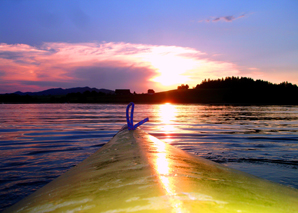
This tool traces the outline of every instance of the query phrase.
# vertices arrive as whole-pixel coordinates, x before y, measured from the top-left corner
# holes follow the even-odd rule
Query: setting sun
[[[189,79],[185,72],[191,70],[195,67],[196,63],[194,59],[182,56],[185,54],[185,49],[174,47],[172,47],[172,51],[167,47],[163,48],[161,46],[158,50],[156,49],[152,52],[157,54],[147,55],[146,59],[152,66],[158,74],[149,80],[155,82],[162,84],[164,86],[168,86],[180,84],[189,81]]]
[[[158,74],[157,76],[151,79],[151,81],[160,83],[165,86],[175,85],[176,84],[180,84],[188,81],[188,77],[182,74],[184,74],[190,68],[191,68],[189,61],[189,59],[178,58],[177,56],[166,56],[162,58],[153,58],[151,62],[154,67],[156,67]]]

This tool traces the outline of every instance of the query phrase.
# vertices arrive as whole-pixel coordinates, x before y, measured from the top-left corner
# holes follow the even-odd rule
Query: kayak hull
[[[97,152],[50,183],[3,212],[103,212],[107,213],[128,212],[246,212],[296,212],[298,208],[298,190],[255,177],[246,173],[238,171],[190,154],[161,141],[138,128],[134,130],[122,130]]]

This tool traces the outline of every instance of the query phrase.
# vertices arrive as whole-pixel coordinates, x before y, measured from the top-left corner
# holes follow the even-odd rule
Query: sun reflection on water
[[[172,122],[176,115],[177,111],[177,110],[174,105],[173,105],[169,103],[165,103],[167,104],[160,105],[160,117],[162,122],[166,124],[170,124],[168,123]]]
[[[174,132],[178,129],[174,126],[174,121],[177,115],[177,107],[169,103],[165,103],[167,104],[160,105],[159,116],[160,116],[161,124],[160,126],[162,131],[167,134],[167,138],[163,140],[169,143],[173,142],[169,133]]]

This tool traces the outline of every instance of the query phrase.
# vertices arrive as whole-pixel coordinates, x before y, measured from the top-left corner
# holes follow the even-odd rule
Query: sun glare
[[[186,72],[194,68],[196,64],[196,60],[181,55],[185,53],[183,51],[177,48],[172,50],[172,52],[165,47],[159,47],[159,50],[153,50],[152,54],[147,55],[142,58],[147,61],[148,61],[158,74],[149,80],[161,84],[164,86],[168,86],[186,83],[189,81],[189,77],[186,74]]]
[[[186,72],[186,67],[182,66],[186,64],[184,60],[174,56],[168,56],[151,61],[152,65],[157,68],[158,74],[159,75],[155,77],[150,80],[156,82],[163,84],[161,85],[167,86],[175,84],[179,84],[185,82],[188,80],[187,76],[182,75]]]

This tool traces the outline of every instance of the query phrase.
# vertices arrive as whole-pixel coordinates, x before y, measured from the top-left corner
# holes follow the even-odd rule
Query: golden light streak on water
[[[167,104],[160,105],[159,118],[160,116],[161,123],[160,127],[163,132],[166,133],[176,132],[177,130],[177,128],[175,126],[173,121],[174,121],[177,115],[177,107],[169,103],[165,103]],[[167,137],[164,141],[171,144],[172,140],[170,135],[167,135]]]
[[[163,124],[169,124],[174,120],[176,116],[177,110],[175,106],[169,103],[165,103],[167,104],[160,105],[160,110],[159,115]]]

